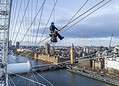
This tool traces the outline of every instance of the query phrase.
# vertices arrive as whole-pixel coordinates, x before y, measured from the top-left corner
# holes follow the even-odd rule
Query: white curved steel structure
[[[30,72],[31,68],[31,65],[29,61],[25,63],[12,63],[7,65],[7,73],[10,74],[21,73],[25,73]]]
[[[8,78],[7,69],[7,65],[8,51],[8,47],[9,33],[10,19],[11,10],[11,6],[12,0],[0,0],[0,86],[8,86]]]

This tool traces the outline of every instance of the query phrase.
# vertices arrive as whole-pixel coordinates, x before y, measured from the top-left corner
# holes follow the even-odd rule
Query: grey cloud
[[[84,21],[82,21],[84,22],[72,28],[70,28],[72,29],[68,31],[63,33],[66,37],[76,37],[76,38],[80,37],[83,38],[81,37],[88,38],[103,37],[108,37],[112,35],[110,34],[114,34],[114,37],[119,37],[119,17],[118,13],[119,15],[119,10],[115,9],[116,5],[117,6],[119,5],[112,4],[114,5],[110,7],[106,10],[109,11],[105,14],[104,12],[104,15],[102,11],[102,13],[98,13],[101,15],[94,16],[94,15],[90,17],[88,17],[88,19]],[[110,9],[112,10],[109,10]]]

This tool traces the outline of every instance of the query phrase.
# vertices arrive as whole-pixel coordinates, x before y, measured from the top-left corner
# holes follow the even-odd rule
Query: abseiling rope
[[[41,36],[40,41],[42,41],[42,38],[47,28],[48,23],[49,23],[52,16],[53,12],[54,11],[57,4],[58,0],[56,0],[56,1],[52,9],[48,19],[44,29]],[[39,44],[39,43],[38,42],[38,44]]]

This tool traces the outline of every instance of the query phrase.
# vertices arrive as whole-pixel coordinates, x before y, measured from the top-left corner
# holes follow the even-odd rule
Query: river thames
[[[62,69],[58,70],[50,71],[43,72],[39,72],[35,73],[34,74],[36,81],[37,81],[41,83],[46,85],[47,86],[111,86],[113,85],[109,85],[103,82],[99,81],[89,78],[83,76],[78,74],[72,73],[65,69],[60,70]],[[17,76],[13,77],[12,79],[16,85],[17,86],[39,86],[30,82],[28,84],[27,80],[21,78]],[[16,57],[18,58],[13,60],[15,61],[11,60],[11,62],[15,62],[16,59],[17,63],[19,60],[19,62],[22,61],[22,62],[26,60],[28,60],[28,58],[26,58],[19,56],[20,57]],[[40,64],[44,64],[41,62],[37,62],[33,60],[30,60],[32,64],[32,66],[38,65]],[[29,73],[25,75],[25,77],[30,78],[34,78],[32,73]],[[47,78],[47,82],[46,80]]]

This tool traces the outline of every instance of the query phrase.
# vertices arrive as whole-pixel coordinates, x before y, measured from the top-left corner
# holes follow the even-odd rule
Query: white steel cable
[[[43,84],[33,80],[22,76],[17,74],[13,74],[15,75],[22,78],[32,82],[42,86],[47,86]]]
[[[10,81],[12,82],[14,86],[16,86],[16,85],[13,80],[12,80],[10,76],[9,77]]]
[[[37,72],[35,73],[46,81],[52,86],[54,86],[51,82],[38,73]]]

